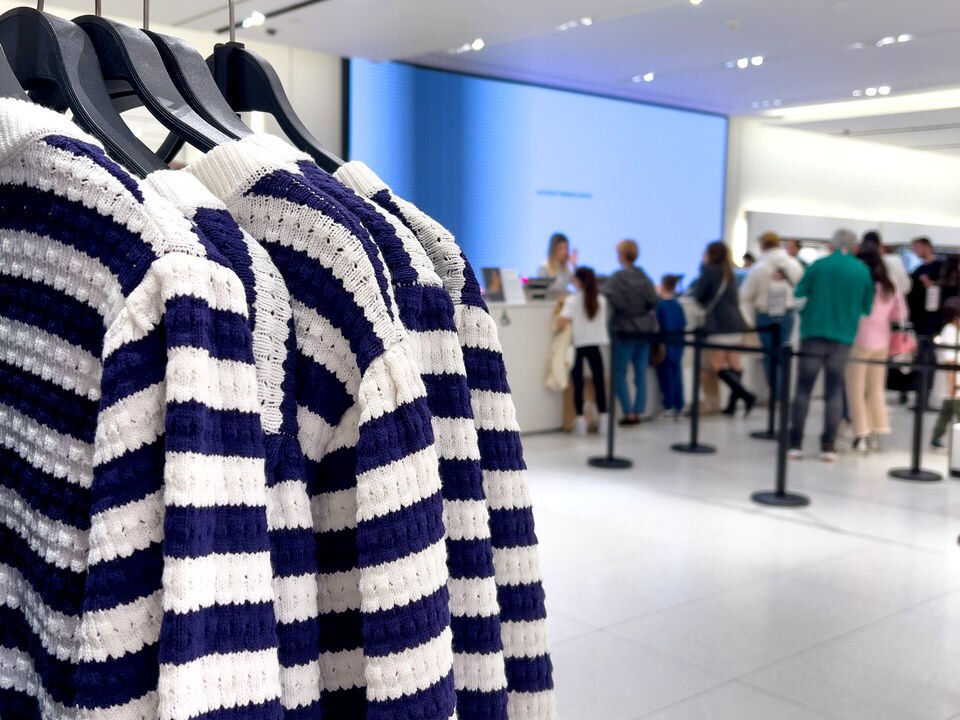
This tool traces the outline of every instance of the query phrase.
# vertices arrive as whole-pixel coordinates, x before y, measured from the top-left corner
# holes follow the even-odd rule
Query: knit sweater
[[[281,718],[278,652],[267,532],[263,436],[256,404],[256,376],[244,288],[227,260],[172,207],[132,179],[64,117],[23,101],[0,100],[0,397],[0,716],[7,718],[210,718],[228,712],[255,719]]]
[[[511,397],[496,326],[483,301],[475,274],[450,233],[412,204],[397,197],[369,168],[358,162],[350,162],[337,175],[360,194],[371,199],[400,220],[418,237],[455,304],[455,321],[464,357],[479,441],[485,488],[491,521],[491,530],[509,693],[508,716],[513,720],[543,720],[556,717],[552,673],[546,630],[544,596],[539,569],[537,543],[516,414]]]
[[[311,497],[319,570],[317,584],[303,587],[304,598],[318,591],[320,668],[323,685],[321,704],[326,718],[371,718],[445,719],[454,716],[453,662],[440,480],[425,386],[420,378],[411,344],[398,320],[387,273],[379,253],[357,221],[334,199],[313,186],[295,163],[279,160],[249,138],[217,147],[189,170],[224,202],[241,226],[266,248],[285,280],[292,298],[297,344],[297,396],[300,441],[306,458],[306,478]]]
[[[168,170],[150,174],[145,183],[177,207],[231,263],[242,282],[247,300],[257,378],[257,399],[265,436],[267,488],[267,527],[269,531],[275,605],[277,612],[283,707],[296,718],[320,718],[320,694],[318,609],[315,592],[304,597],[301,591],[315,580],[317,565],[310,501],[304,477],[304,462],[299,443],[295,387],[295,343],[290,296],[281,276],[265,249],[237,225],[225,206],[189,173]]]

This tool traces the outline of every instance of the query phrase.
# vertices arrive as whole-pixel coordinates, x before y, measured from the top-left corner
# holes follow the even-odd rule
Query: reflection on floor
[[[687,425],[661,421],[617,433],[618,453],[636,461],[631,471],[597,470],[586,466],[586,457],[604,453],[602,437],[574,438],[563,434],[525,437],[547,591],[560,720],[818,720],[960,720],[960,480],[917,485],[888,480],[886,470],[908,464],[910,414],[899,408],[893,412],[897,432],[883,452],[865,457],[844,454],[834,466],[811,459],[789,464],[791,488],[811,496],[812,506],[798,510],[760,508],[749,500],[751,491],[772,489],[775,443],[749,439],[748,432],[764,424],[760,411],[749,420],[706,420],[702,439],[719,447],[714,456],[684,456],[669,451],[669,443],[684,440]],[[926,455],[924,467],[945,472],[947,455]],[[811,413],[810,437],[817,437],[819,416]]]

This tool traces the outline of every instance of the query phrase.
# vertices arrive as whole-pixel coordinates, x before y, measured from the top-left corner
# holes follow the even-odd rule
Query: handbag
[[[898,329],[891,332],[889,347],[889,355],[894,358],[907,355],[912,356],[916,351],[918,346],[914,331],[906,329]]]

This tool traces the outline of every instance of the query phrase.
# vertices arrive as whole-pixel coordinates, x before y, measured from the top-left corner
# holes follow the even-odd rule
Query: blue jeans
[[[821,369],[825,370],[824,401],[824,421],[821,439],[821,450],[833,449],[837,435],[837,430],[843,408],[843,390],[845,369],[851,350],[850,345],[820,338],[809,338],[802,341],[800,351],[808,357],[802,357],[797,361],[798,374],[795,395],[793,403],[790,436],[791,448],[802,448],[804,432],[812,390]]]
[[[796,313],[792,309],[782,316],[775,317],[768,314],[757,312],[756,317],[756,328],[762,328],[770,325],[779,320],[781,328],[780,340],[782,344],[790,342],[796,319]],[[767,381],[769,385],[771,358],[771,352],[778,352],[779,348],[773,348],[773,335],[769,332],[761,332],[759,335],[762,347],[764,349],[763,364]],[[782,371],[782,367],[778,373],[777,383],[770,388],[772,399],[779,399],[779,381]]]
[[[665,410],[682,411],[684,407],[684,397],[681,361],[666,359],[656,367],[662,398],[662,405]]]
[[[650,343],[643,341],[617,341],[614,346],[613,359],[614,385],[624,415],[643,415],[646,409],[646,374],[649,363]],[[627,372],[629,364],[633,366],[635,395],[631,403],[631,395],[627,380]]]

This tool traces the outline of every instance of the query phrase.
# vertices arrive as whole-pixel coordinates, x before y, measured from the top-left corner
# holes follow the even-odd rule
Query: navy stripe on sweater
[[[84,708],[105,708],[128,702],[132,699],[139,698],[156,689],[159,677],[158,645],[154,643],[144,647],[137,652],[101,662],[81,662],[77,670],[76,680],[77,688],[77,704]]]
[[[37,422],[53,429],[62,434],[71,436],[87,443],[92,443],[95,439],[98,402],[84,397],[31,373],[23,372],[20,368],[0,361],[0,404],[9,406]]]
[[[454,692],[453,673],[451,672],[445,680],[434,684],[425,690],[412,695],[408,695],[399,700],[392,700],[376,702],[371,702],[368,709],[367,720],[394,720],[399,717],[416,718],[449,718],[453,713],[456,706],[456,697]]]
[[[321,532],[315,535],[316,551],[316,560],[319,573],[329,573],[346,572],[358,566],[359,554],[357,546],[357,533],[356,528],[347,528],[342,530]]]
[[[314,391],[303,396],[304,406],[321,417],[332,426],[336,426],[353,403],[353,399],[350,395],[345,384],[328,368],[318,363],[310,357],[300,353],[297,358],[296,367],[296,386],[310,388]]]
[[[54,701],[67,705],[73,702],[75,692],[74,679],[74,666],[67,660],[60,659],[43,647],[40,637],[34,633],[21,610],[0,605],[0,647],[19,650],[29,655],[44,687]],[[20,720],[11,715],[11,720]]]
[[[163,485],[163,469],[165,465],[165,454],[164,437],[94,468],[94,481],[90,511],[92,515],[114,507],[119,507],[141,499],[160,490]]]
[[[487,654],[502,651],[501,623],[498,616],[463,616],[453,618],[452,623],[454,643],[453,648],[455,652]]]
[[[274,574],[279,577],[294,577],[305,574],[314,574],[318,567],[315,558],[316,548],[313,531],[306,528],[284,528],[270,531],[269,538]]]
[[[449,606],[449,595],[445,585],[435,592],[412,603],[372,615],[364,620],[365,651],[368,656],[387,656],[425,643],[439,636],[444,629],[451,625]]]
[[[501,609],[501,618],[503,622],[513,622],[539,620],[546,617],[545,602],[545,595],[541,582],[529,584],[523,584],[498,587],[498,599]]]
[[[230,708],[223,708],[199,715],[193,716],[193,720],[295,720],[319,720],[319,712],[318,708],[313,708],[314,715],[305,714],[311,710],[310,706],[296,710],[294,715],[284,709],[277,700],[269,702]]]
[[[486,499],[480,462],[476,460],[468,460],[441,458],[439,467],[443,488],[443,498],[448,501],[461,500],[471,500],[482,501]]]
[[[206,455],[263,458],[264,450],[259,414],[232,410],[216,410],[196,402],[168,403],[166,422],[167,428],[175,424],[180,430],[179,434],[167,438],[167,451],[198,452]]]
[[[522,443],[518,432],[514,431],[486,430],[478,430],[479,445],[481,454],[481,463],[484,470],[491,471],[505,471],[526,469],[523,457]]]
[[[357,539],[360,567],[371,567],[422,551],[440,540],[444,534],[444,527],[442,519],[442,499],[439,492],[431,496],[387,515],[361,522]]]
[[[106,609],[129,603],[140,598],[146,597],[161,589],[161,581],[164,559],[161,543],[153,543],[146,548],[133,552],[131,555],[92,565],[88,571],[85,589],[84,611],[90,611]]]
[[[306,620],[281,624],[276,627],[279,644],[279,657],[281,665],[288,667],[307,664],[317,659],[320,653],[320,621],[314,617]]]
[[[507,676],[511,689],[517,692],[540,692],[544,690],[553,688],[552,671],[552,663],[549,656],[540,656],[533,658],[506,658],[506,665]]]
[[[263,650],[277,645],[277,626],[272,602],[267,603],[219,605],[181,614],[166,611],[162,625],[159,659],[161,663],[183,664],[212,653],[227,654],[237,652]]]
[[[422,374],[422,379],[426,387],[429,404],[433,417],[444,418],[472,418],[469,388],[465,376],[450,374]]]
[[[357,449],[353,447],[343,447],[332,451],[325,455],[319,463],[305,457],[305,477],[307,482],[309,495],[315,496],[325,492],[334,492],[348,489],[356,485],[355,471],[357,462]],[[309,447],[305,449],[306,453],[310,451]]]
[[[25,694],[18,689],[9,689],[0,687],[0,706],[9,716],[18,720],[42,720],[38,701],[33,697]]]
[[[43,141],[50,146],[70,153],[80,158],[92,160],[102,167],[122,185],[141,204],[145,199],[136,181],[116,163],[108,157],[102,148],[76,138],[54,134],[43,137]]]
[[[481,540],[453,540],[448,538],[446,542],[448,554],[448,565],[450,572],[450,577],[456,579],[478,577],[489,577],[494,575],[493,550],[489,539]]]
[[[172,506],[165,509],[164,551],[167,556],[177,558],[199,557],[216,553],[246,553],[265,552],[269,550],[266,515],[263,507],[251,506],[220,506],[208,507]]]
[[[42,513],[51,519],[66,523],[81,530],[90,530],[90,493],[89,489],[62,480],[31,465],[13,450],[0,446],[0,485],[16,492],[23,501],[32,509]]]
[[[319,625],[319,645],[323,652],[331,653],[355,649],[361,647],[363,640],[363,628],[364,618],[360,609],[331,613],[322,614]]]
[[[56,611],[68,615],[79,616],[84,585],[84,578],[82,574],[58,567],[48,562],[31,548],[28,542],[12,529],[0,523],[0,545],[3,549],[3,562],[18,570],[23,580],[31,586],[47,606]]]
[[[510,392],[502,357],[499,352],[472,347],[464,347],[463,352],[469,388],[474,391],[488,391],[504,393]]]
[[[249,338],[250,328],[247,318],[229,311],[212,309],[203,299],[180,295],[167,301],[167,314],[179,314],[182,317],[205,317],[204,323],[176,323],[167,329],[167,348],[186,347],[205,349],[214,358],[249,363],[254,363],[252,346],[249,340],[243,341],[244,335]]]
[[[392,463],[431,446],[434,440],[431,424],[431,417],[425,397],[421,397],[402,405],[398,409],[364,423],[357,450],[358,454],[356,473],[360,474]]]
[[[418,285],[413,286],[396,286],[395,292],[403,323],[409,331],[447,331],[455,333],[454,310],[449,294],[441,287]]]

